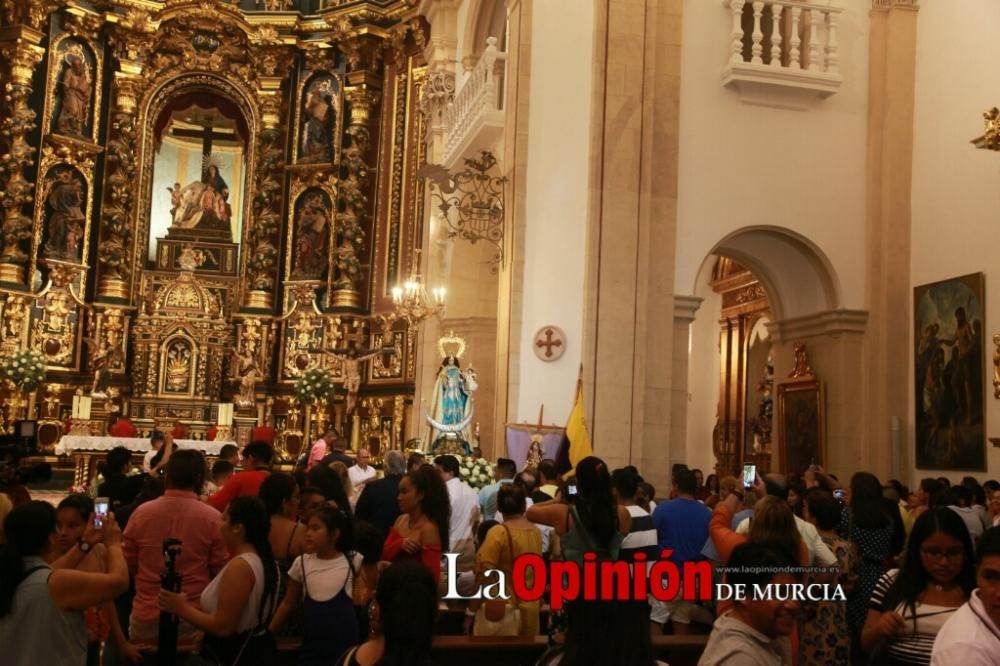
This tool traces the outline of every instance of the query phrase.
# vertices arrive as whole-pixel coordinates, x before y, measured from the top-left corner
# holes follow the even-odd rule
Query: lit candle
[[[399,287],[393,287],[392,290],[392,296],[393,302],[397,304],[401,303],[402,299],[402,289]]]

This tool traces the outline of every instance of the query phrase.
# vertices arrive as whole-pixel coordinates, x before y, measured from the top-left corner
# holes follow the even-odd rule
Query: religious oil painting
[[[825,464],[824,451],[825,428],[824,419],[824,396],[821,383],[814,377],[810,376],[779,383],[777,391],[779,438],[782,453],[781,468],[790,472],[803,472],[812,464]]]
[[[983,325],[985,320],[984,277],[982,272],[916,287],[914,291],[916,467],[920,468],[986,471],[986,460],[983,410],[985,373]]]
[[[73,167],[62,165],[51,168],[46,177],[44,183],[44,226],[45,236],[44,253],[47,258],[71,261],[79,260],[86,224],[87,190],[83,176]]]
[[[65,39],[58,46],[58,71],[54,96],[54,105],[51,132],[80,139],[92,139],[92,127],[94,91],[94,82],[96,62],[92,51],[83,43],[74,39]]]
[[[302,164],[327,164],[333,162],[337,121],[340,110],[340,84],[338,79],[331,74],[322,73],[313,77],[305,85],[300,116],[299,138],[297,148],[298,162]]]

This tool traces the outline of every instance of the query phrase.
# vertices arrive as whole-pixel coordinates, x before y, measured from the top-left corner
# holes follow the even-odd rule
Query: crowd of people
[[[132,453],[122,447],[108,453],[99,494],[110,499],[111,513],[98,517],[91,497],[74,493],[54,507],[44,502],[0,503],[0,639],[6,664],[123,664],[156,658],[163,618],[177,618],[177,652],[196,655],[194,663],[250,666],[276,662],[279,636],[297,639],[298,663],[308,665],[432,664],[438,609],[464,610],[464,631],[477,636],[549,637],[550,646],[538,664],[655,664],[653,638],[665,634],[704,634],[706,643],[699,663],[705,666],[845,664],[1000,664],[1000,483],[923,478],[911,493],[902,483],[859,471],[845,483],[816,465],[794,476],[770,473],[745,482],[674,465],[669,491],[658,494],[634,466],[610,470],[599,457],[585,457],[566,475],[549,459],[521,471],[509,458],[496,461],[494,482],[477,491],[462,482],[458,458],[387,451],[377,472],[366,449],[350,456],[333,430],[307,449],[292,474],[272,469],[272,446],[262,441],[224,449],[210,467],[199,451],[175,448],[170,433],[156,434],[140,475],[128,475]],[[679,580],[676,595],[650,594],[644,599],[558,604],[518,598],[511,586],[516,559],[521,556],[579,564],[625,561],[632,567],[665,557],[681,572],[706,563],[715,583],[744,587],[814,585],[841,591],[831,598],[803,599],[790,595],[694,600]],[[167,540],[179,547],[173,565],[181,581],[174,591],[163,586]],[[497,582],[495,571],[504,571],[502,595],[478,599],[474,592]]]

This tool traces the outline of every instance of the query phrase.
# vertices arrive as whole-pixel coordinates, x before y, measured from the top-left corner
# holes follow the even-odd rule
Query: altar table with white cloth
[[[124,447],[134,452],[148,452],[151,448],[150,438],[133,438],[105,436],[64,435],[56,445],[54,450],[57,455],[71,455],[75,457],[76,468],[74,478],[74,486],[90,482],[93,457],[109,451],[120,446]],[[218,441],[175,439],[174,443],[178,449],[192,449],[200,451],[207,455],[218,456],[222,448],[228,444],[237,445],[232,441]]]

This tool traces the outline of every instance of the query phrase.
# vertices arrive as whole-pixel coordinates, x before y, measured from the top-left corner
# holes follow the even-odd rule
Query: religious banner
[[[549,459],[556,460],[564,435],[564,428],[553,426],[540,427],[532,424],[506,424],[506,438],[507,456],[515,462],[518,471],[537,465],[536,460]],[[529,460],[535,463],[529,465]]]
[[[983,326],[985,318],[984,274],[976,273],[914,288],[915,395],[916,467],[923,469],[986,470],[986,461],[983,414],[985,372]]]

